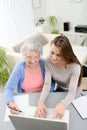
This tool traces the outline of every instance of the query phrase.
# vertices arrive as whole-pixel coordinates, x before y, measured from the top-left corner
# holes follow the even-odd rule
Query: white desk
[[[71,104],[68,108],[70,111],[70,119],[69,126],[69,130],[87,130],[87,119],[83,120],[79,115],[75,109]],[[0,130],[15,130],[11,122],[6,122],[2,121],[4,120],[5,109],[5,105],[4,98],[3,94],[0,94]],[[65,97],[66,93],[67,92],[61,92],[57,93],[51,93],[48,98],[46,102],[46,105],[51,108],[54,108],[57,103],[58,103],[58,101],[64,97]],[[29,96],[30,105],[36,106],[40,95],[40,93],[30,93]],[[79,97],[79,94],[78,95]]]
[[[81,64],[85,64],[85,63],[87,60],[87,47],[85,46],[75,46],[73,45],[72,47],[74,52],[79,60]],[[43,56],[41,57],[46,58],[48,56],[50,49],[50,44],[47,44],[43,46]]]
[[[87,60],[87,46],[72,46],[73,48],[73,50],[80,62],[80,63],[85,64]]]

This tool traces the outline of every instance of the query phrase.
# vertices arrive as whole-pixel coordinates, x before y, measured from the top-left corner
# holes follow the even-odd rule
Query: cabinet
[[[67,31],[62,31],[64,32],[60,32],[60,34],[67,36],[70,41],[71,44],[74,45],[78,45],[76,46],[81,45],[85,46],[83,45],[87,46],[87,33],[82,33]],[[43,26],[35,26],[35,32],[39,32],[48,34],[49,32],[49,28],[47,26],[41,25]],[[56,33],[56,35],[57,35],[57,34]]]
[[[64,31],[60,33],[68,37],[70,41],[71,44],[74,45],[82,45],[82,44],[84,40],[87,36],[87,33],[83,33],[71,32],[67,31],[69,32],[66,31],[65,33]]]

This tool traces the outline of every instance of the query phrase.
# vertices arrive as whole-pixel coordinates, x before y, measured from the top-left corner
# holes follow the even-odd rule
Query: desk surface
[[[72,105],[72,103],[68,108],[70,111],[70,117],[69,130],[87,130],[87,119],[83,120],[79,115],[75,109]],[[6,130],[4,129],[9,130],[15,130],[11,122],[4,122],[5,107],[5,103],[3,94],[0,94],[0,130]],[[60,98],[61,99],[66,95],[65,91],[64,93],[59,92],[61,93],[51,93],[48,97],[46,103],[47,106],[51,108],[54,108],[55,106],[58,102],[59,100],[60,102]],[[30,105],[36,106],[37,104],[38,98],[39,100],[40,93],[33,93],[31,94],[30,92],[29,97],[29,101]]]

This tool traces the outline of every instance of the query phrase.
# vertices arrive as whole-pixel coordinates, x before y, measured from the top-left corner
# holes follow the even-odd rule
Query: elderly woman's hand
[[[58,118],[60,118],[60,120],[63,116],[65,112],[65,107],[63,103],[59,103],[59,105],[58,103],[54,110],[53,117],[53,119]]]
[[[8,106],[14,109],[15,109],[19,110],[17,105],[12,101],[11,100],[8,104]],[[19,111],[17,111],[10,109],[10,112],[13,114],[19,114]]]
[[[43,101],[39,101],[35,114],[35,117],[45,118],[46,117],[48,112],[47,108],[44,103]]]

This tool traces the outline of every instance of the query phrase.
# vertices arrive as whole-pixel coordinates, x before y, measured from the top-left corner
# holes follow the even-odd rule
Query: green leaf
[[[0,47],[0,84],[5,85],[9,77],[10,73],[7,60],[6,53],[5,49],[2,47]]]

